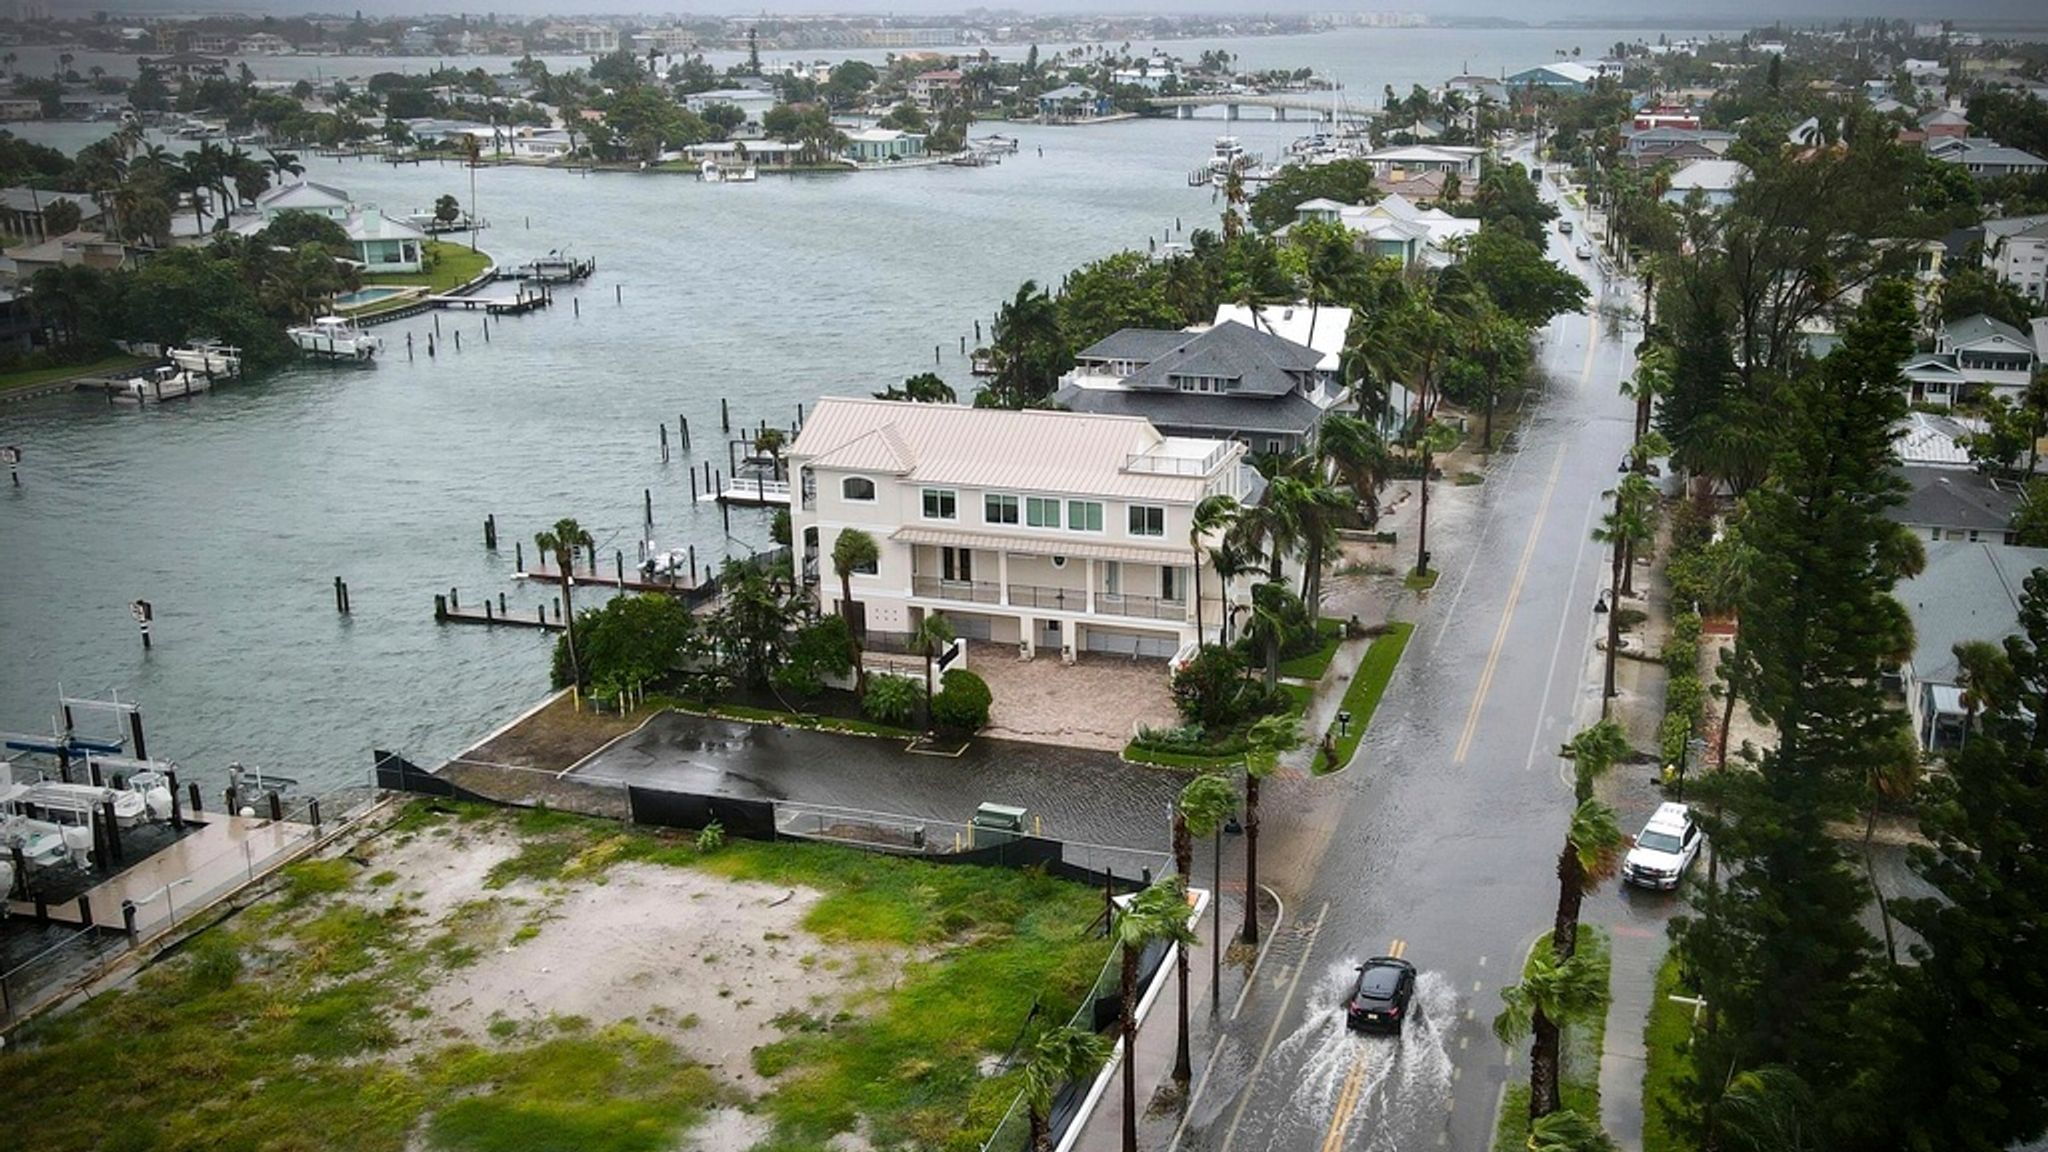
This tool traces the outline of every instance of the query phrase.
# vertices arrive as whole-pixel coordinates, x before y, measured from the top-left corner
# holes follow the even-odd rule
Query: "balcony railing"
[[[1001,590],[998,583],[966,580],[951,580],[931,576],[913,575],[913,594],[920,597],[944,599],[986,604],[1001,604]]]
[[[1020,607],[1031,607],[1063,611],[1082,612],[1087,610],[1088,598],[1085,588],[1065,588],[1012,583],[1008,588],[1010,605]]]
[[[1095,613],[1161,620],[1186,620],[1189,610],[1187,602],[1151,596],[1106,593],[1098,592],[1095,598]]]

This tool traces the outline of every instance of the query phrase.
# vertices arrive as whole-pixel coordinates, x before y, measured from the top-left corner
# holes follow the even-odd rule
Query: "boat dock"
[[[640,569],[625,569],[622,557],[615,560],[615,573],[605,574],[592,567],[572,567],[571,576],[573,584],[615,588],[623,591],[646,593],[664,593],[692,597],[700,593],[697,580],[679,573],[673,576],[643,576]],[[559,571],[544,564],[529,569],[523,568],[514,574],[516,579],[540,581],[558,585],[562,579]]]
[[[791,503],[791,484],[784,480],[772,480],[757,474],[750,477],[736,477],[725,480],[722,488],[698,496],[698,503],[711,502],[746,506],[788,507]]]
[[[433,295],[425,298],[425,302],[440,308],[473,312],[480,309],[493,316],[524,314],[551,306],[552,294],[544,289],[530,292],[523,287],[512,297],[493,297],[450,295]]]
[[[488,597],[484,600],[481,610],[462,607],[445,594],[435,594],[434,620],[439,624],[470,624],[492,626],[520,627],[546,631],[562,631],[564,626],[559,617],[549,619],[545,603],[537,606],[533,617],[504,610],[496,610]]]

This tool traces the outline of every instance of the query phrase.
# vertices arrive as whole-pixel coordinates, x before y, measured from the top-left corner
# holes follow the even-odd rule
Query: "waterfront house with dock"
[[[851,574],[855,626],[878,632],[909,633],[930,613],[943,613],[959,636],[1013,646],[1025,657],[1050,649],[1069,661],[1083,651],[1165,658],[1192,650],[1196,639],[1194,582],[1202,583],[1202,621],[1213,637],[1225,613],[1221,587],[1189,546],[1194,509],[1206,496],[1242,496],[1244,448],[1235,441],[1170,437],[1142,418],[1035,410],[1017,411],[829,397],[817,404],[787,455],[800,495],[792,511],[796,577],[815,569],[822,608],[838,611],[841,582],[829,559],[841,531],[865,530],[879,545],[879,563]]]
[[[845,156],[857,164],[878,164],[923,158],[925,154],[926,135],[893,129],[871,128],[848,133]]]

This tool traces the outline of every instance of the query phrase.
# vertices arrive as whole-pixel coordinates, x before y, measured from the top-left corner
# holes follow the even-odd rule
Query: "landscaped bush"
[[[797,629],[785,661],[771,676],[779,688],[806,697],[815,696],[823,690],[825,677],[843,677],[853,670],[850,630],[844,618],[837,615],[830,615]]]
[[[910,722],[923,698],[923,685],[911,678],[889,675],[870,677],[862,705],[863,714],[877,723],[903,725]]]
[[[602,606],[577,612],[575,638],[583,683],[607,698],[628,687],[659,685],[675,672],[684,647],[691,641],[696,623],[687,606],[665,594],[619,595]],[[554,687],[566,687],[570,679],[567,635],[557,639],[552,668]]]
[[[1196,655],[1172,674],[1170,691],[1177,710],[1183,718],[1194,724],[1212,727],[1229,727],[1243,717],[1241,698],[1244,687],[1245,662],[1235,651],[1216,645],[1204,645]]]
[[[1673,618],[1672,631],[1663,651],[1664,662],[1673,675],[1696,674],[1702,633],[1702,621],[1698,614],[1686,610]]]
[[[934,698],[931,706],[933,723],[938,727],[959,732],[973,732],[987,726],[992,700],[991,692],[982,677],[966,669],[954,669],[946,673],[942,682],[942,689]]]

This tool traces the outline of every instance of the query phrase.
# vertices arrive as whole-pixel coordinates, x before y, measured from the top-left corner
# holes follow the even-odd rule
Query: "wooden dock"
[[[481,309],[493,316],[520,315],[548,307],[552,304],[551,292],[529,292],[523,290],[511,297],[493,297],[450,295],[434,295],[425,298],[425,302],[447,310],[475,311]]]
[[[673,594],[689,598],[701,595],[704,591],[691,578],[681,575],[670,577],[656,576],[651,578],[643,577],[638,568],[625,568],[621,562],[615,563],[614,572],[605,573],[586,567],[572,568],[571,577],[575,584],[615,588],[623,591]],[[515,579],[541,581],[549,584],[560,585],[560,572],[544,564],[530,569],[523,568],[515,573]]]
[[[699,503],[712,502],[751,506],[789,506],[791,502],[791,487],[789,481],[771,480],[758,476],[725,479],[723,489],[700,496]]]
[[[547,631],[561,631],[564,627],[559,618],[549,619],[545,605],[537,605],[533,616],[507,611],[499,613],[488,598],[484,600],[481,610],[451,605],[446,594],[435,594],[435,622],[445,624],[467,624],[535,629]]]

